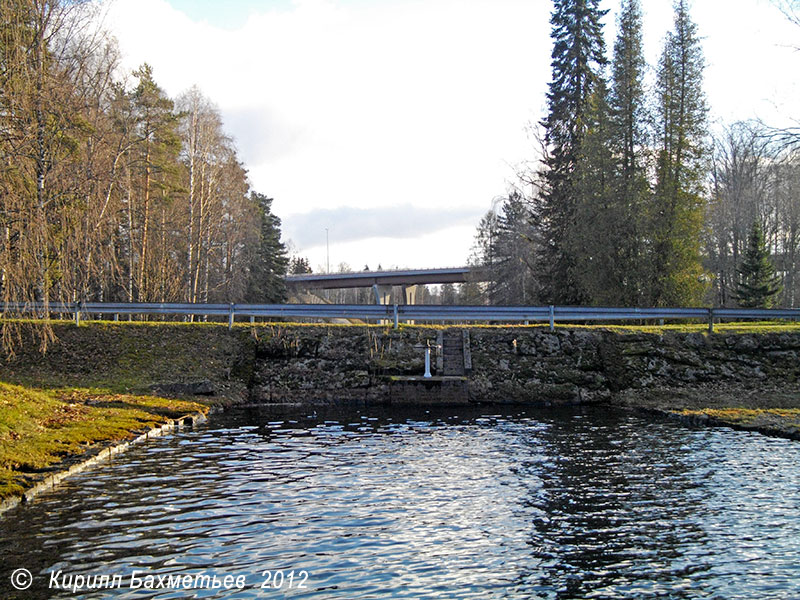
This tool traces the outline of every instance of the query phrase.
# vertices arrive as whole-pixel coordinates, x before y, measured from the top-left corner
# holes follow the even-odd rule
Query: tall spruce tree
[[[548,152],[544,160],[544,183],[537,214],[542,228],[544,283],[543,300],[562,303],[579,303],[587,301],[587,294],[580,281],[578,264],[582,243],[577,223],[581,199],[576,195],[576,172],[583,153],[584,139],[593,120],[591,113],[593,98],[596,104],[598,89],[602,81],[601,73],[606,61],[601,19],[606,12],[598,8],[599,0],[554,0],[554,9],[551,18],[553,44],[551,68],[552,76],[547,96],[549,113],[542,123],[545,130],[545,142]]]
[[[490,305],[505,305],[528,304],[532,301],[533,273],[533,230],[530,210],[518,192],[514,191],[505,200],[498,211],[494,208],[483,217],[477,231],[471,264],[485,268],[488,280],[484,294]]]
[[[647,271],[645,257],[645,209],[649,194],[645,149],[648,144],[646,97],[644,90],[644,76],[646,65],[643,53],[642,32],[642,14],[639,0],[623,0],[617,19],[618,32],[614,47],[609,104],[611,125],[610,144],[616,160],[614,189],[608,211],[608,220],[614,224],[614,235],[609,237],[611,259],[607,279],[609,302],[630,306],[639,305],[643,302]]]
[[[569,238],[574,263],[574,277],[584,295],[583,302],[594,304],[620,304],[620,292],[614,280],[617,258],[616,238],[619,224],[615,220],[616,215],[612,209],[616,200],[614,196],[615,166],[611,145],[611,131],[605,84],[601,79],[590,99],[589,108],[586,117],[587,126],[575,171],[573,191],[576,204],[575,212],[576,216]]]
[[[649,223],[652,251],[649,268],[652,275],[649,286],[650,304],[657,306],[680,305],[696,305],[701,302],[705,288],[701,258],[701,236],[704,214],[703,189],[707,170],[706,117],[707,112],[703,86],[704,59],[696,26],[690,18],[687,0],[676,0],[674,28],[668,35],[658,69],[656,113],[656,130],[660,138],[656,170],[656,186]]]
[[[280,219],[272,213],[272,199],[256,192],[251,192],[251,200],[261,217],[260,244],[254,255],[251,265],[250,274],[245,300],[252,303],[278,303],[286,300],[286,288],[284,276],[286,274],[289,262],[284,244],[281,242]]]
[[[760,225],[756,220],[748,237],[748,242],[741,265],[737,270],[739,277],[736,293],[737,301],[741,307],[750,308],[769,308],[773,306],[782,289],[780,278],[776,273],[767,250],[763,232]]]

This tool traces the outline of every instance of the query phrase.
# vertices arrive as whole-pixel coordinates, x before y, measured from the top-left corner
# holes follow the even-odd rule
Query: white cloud
[[[504,189],[504,180],[513,174],[508,165],[529,153],[523,127],[533,115],[529,108],[543,91],[548,69],[535,68],[520,59],[547,50],[547,5],[527,2],[395,2],[350,8],[323,1],[295,3],[291,11],[252,14],[242,30],[231,32],[191,21],[161,0],[117,0],[112,10],[113,25],[131,68],[146,59],[154,66],[156,79],[174,96],[195,83],[219,105],[247,163],[255,186],[276,198],[276,209],[286,214],[332,205],[369,206],[407,203],[425,206],[483,206]]]
[[[335,229],[330,231],[330,246],[329,251],[331,271],[337,271],[340,263],[345,263],[357,271],[367,265],[374,269],[379,265],[385,269],[412,267],[417,268],[453,267],[464,266],[471,249],[475,229],[473,225],[464,225],[450,226],[435,232],[426,232],[413,239],[375,237],[356,241],[342,241],[337,237]],[[309,258],[312,269],[316,272],[324,272],[328,255],[325,243],[325,230],[319,234],[318,243],[307,247],[300,254]]]
[[[173,98],[195,83],[219,106],[257,190],[275,197],[274,210],[288,223],[293,215],[343,207],[374,209],[403,206],[441,210],[460,208],[480,216],[513,177],[513,164],[532,157],[535,151],[525,135],[525,125],[541,118],[550,70],[550,2],[543,0],[393,0],[361,2],[342,0],[302,0],[277,8],[251,9],[245,24],[235,31],[190,18],[162,0],[114,0],[108,17],[131,69],[145,60],[154,66],[156,79]],[[720,0],[695,0],[693,9],[708,56],[707,87],[714,112],[726,119],[771,116],[777,103],[785,113],[797,115],[795,69],[785,63],[797,57],[779,45],[795,33],[766,0],[742,0],[720,9]],[[672,0],[647,0],[645,38],[649,61],[656,63],[665,32],[672,26]],[[376,245],[399,253],[382,259],[383,263],[417,267],[416,259],[434,266],[436,253],[427,250],[412,259],[404,244],[383,240]],[[475,227],[458,226],[444,236],[423,238],[431,245],[447,239],[447,251],[464,251],[457,263],[465,261]],[[340,259],[355,264],[371,253],[365,242],[348,242]],[[300,253],[319,252],[313,248],[299,247]],[[604,5],[616,10],[617,3],[607,0]]]
[[[375,238],[413,239],[457,225],[474,225],[482,216],[481,212],[466,208],[422,208],[407,204],[388,207],[358,208],[348,207],[339,207],[331,209],[316,209],[307,213],[294,214],[283,221],[283,232],[299,247],[308,247],[319,243],[323,231],[329,230],[338,242],[349,242]]]

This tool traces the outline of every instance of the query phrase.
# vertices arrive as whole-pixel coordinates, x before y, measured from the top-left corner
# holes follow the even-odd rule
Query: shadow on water
[[[202,572],[245,577],[247,585],[241,590],[197,592],[197,597],[259,598],[265,570],[307,571],[306,586],[271,589],[272,597],[311,598],[746,598],[795,597],[800,590],[800,504],[798,500],[800,445],[727,430],[690,430],[656,418],[599,408],[565,410],[485,407],[434,409],[249,407],[215,417],[209,424],[134,448],[112,462],[75,477],[29,506],[13,510],[0,519],[0,598],[192,598],[195,590],[128,590],[130,573],[192,575]],[[126,585],[120,589],[71,592],[48,589],[49,574],[60,570],[64,575],[121,574]],[[24,567],[35,575],[32,589],[19,593],[9,586],[11,572]]]

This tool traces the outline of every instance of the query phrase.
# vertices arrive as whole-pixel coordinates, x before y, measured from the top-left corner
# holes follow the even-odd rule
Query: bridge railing
[[[488,306],[337,304],[210,304],[188,303],[60,303],[35,303],[0,303],[0,315],[7,318],[28,315],[42,317],[54,314],[70,314],[78,324],[86,315],[114,315],[116,320],[120,315],[157,315],[206,316],[226,319],[231,327],[237,317],[295,319],[352,319],[391,322],[396,326],[403,321],[512,323],[517,322],[549,322],[551,329],[559,322],[591,322],[665,320],[699,320],[708,322],[710,332],[715,319],[742,320],[800,320],[800,309],[684,308],[639,308],[544,306]]]

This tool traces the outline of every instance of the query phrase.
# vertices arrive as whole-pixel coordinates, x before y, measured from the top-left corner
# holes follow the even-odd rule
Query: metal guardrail
[[[505,323],[510,322],[549,322],[552,331],[556,322],[593,321],[672,320],[695,319],[707,321],[711,333],[715,319],[758,320],[800,319],[800,309],[682,308],[624,308],[552,306],[488,306],[337,304],[209,304],[187,303],[37,303],[0,303],[0,315],[5,317],[29,314],[44,316],[50,314],[71,314],[79,325],[83,315],[125,315],[178,315],[226,317],[230,328],[237,317],[266,318],[356,319],[390,321],[397,327],[401,321],[473,321]]]

